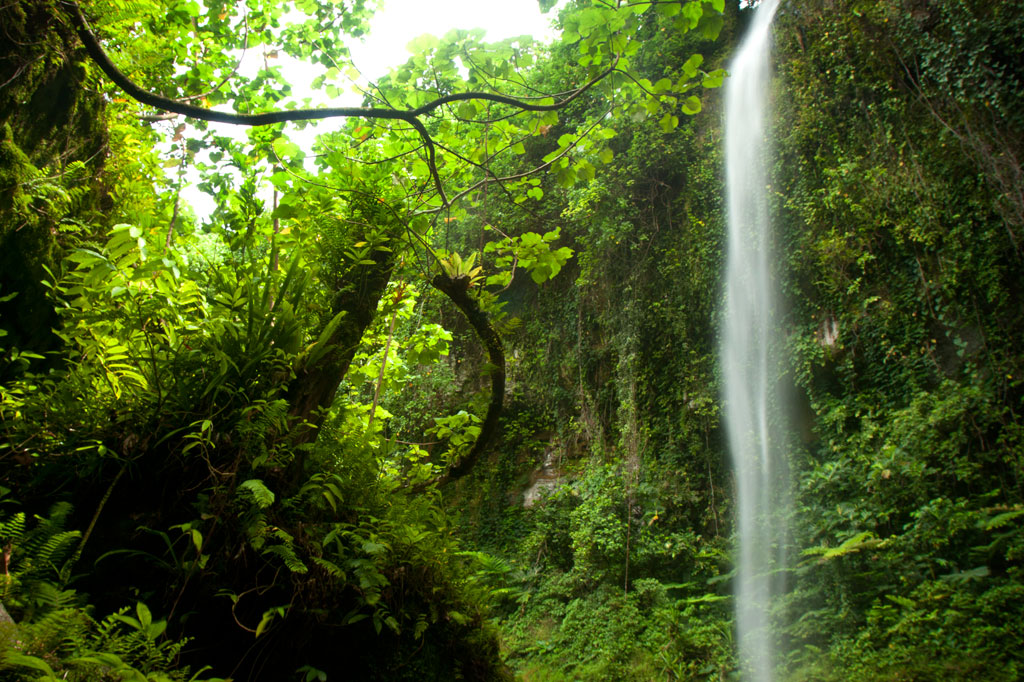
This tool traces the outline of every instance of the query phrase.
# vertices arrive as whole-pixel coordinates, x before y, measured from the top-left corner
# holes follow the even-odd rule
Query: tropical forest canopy
[[[724,243],[721,92],[729,60],[753,12],[733,0],[575,1],[550,11],[561,32],[552,45],[525,36],[491,44],[469,29],[416,41],[409,61],[362,90],[360,106],[325,108],[354,78],[345,43],[364,35],[374,6],[361,0],[81,0],[11,0],[0,14],[0,680],[722,680],[738,674],[733,639],[733,488],[725,448],[717,353]],[[1024,141],[1024,17],[1015,0],[789,0],[775,21],[771,184],[777,278],[786,306],[778,383],[788,397],[791,518],[783,594],[772,604],[782,680],[1009,680],[1024,675],[1023,337]],[[316,71],[314,101],[295,103],[288,80],[293,59]],[[216,209],[198,217],[181,194],[195,178]],[[317,141],[299,144],[296,131],[313,124]]]

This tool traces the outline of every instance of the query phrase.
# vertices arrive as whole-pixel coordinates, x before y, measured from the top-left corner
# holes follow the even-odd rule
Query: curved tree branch
[[[73,0],[66,0],[64,4],[71,20],[89,55],[105,74],[130,97],[146,105],[200,120],[250,126],[260,126],[292,121],[315,120],[340,117],[400,120],[414,126],[427,148],[431,172],[443,204],[447,204],[442,183],[436,167],[434,144],[419,117],[452,102],[482,100],[504,104],[526,111],[542,112],[561,109],[582,95],[616,69],[617,59],[608,68],[580,87],[571,91],[561,100],[548,104],[541,104],[500,94],[478,91],[461,92],[440,96],[414,109],[405,109],[370,107],[340,107],[273,111],[254,114],[241,114],[214,110],[175,100],[147,91],[132,81],[112,63],[88,23],[78,4]]]
[[[448,202],[442,181],[436,166],[436,154],[435,145],[431,137],[423,124],[419,119],[414,117],[409,119],[409,123],[416,129],[425,144],[428,156],[427,163],[433,178],[443,206],[447,206]]]
[[[494,367],[491,374],[491,395],[487,411],[480,432],[469,453],[452,466],[440,477],[412,486],[412,492],[419,492],[434,484],[441,484],[455,480],[469,473],[497,431],[498,422],[503,406],[506,373],[504,352],[501,340],[477,302],[468,295],[469,278],[465,276],[451,277],[444,273],[436,275],[431,282],[434,287],[448,296],[463,313],[487,349],[490,364]]]

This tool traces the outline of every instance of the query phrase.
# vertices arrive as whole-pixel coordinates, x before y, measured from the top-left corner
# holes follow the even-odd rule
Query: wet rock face
[[[545,450],[541,466],[531,473],[528,486],[523,494],[523,507],[529,508],[558,488],[564,475],[561,465],[562,458],[558,445],[551,443]]]

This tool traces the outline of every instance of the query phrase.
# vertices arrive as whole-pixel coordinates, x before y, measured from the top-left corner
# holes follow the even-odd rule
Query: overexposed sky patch
[[[382,0],[380,7],[371,21],[370,34],[361,43],[350,45],[354,63],[367,78],[374,79],[384,75],[389,69],[405,62],[410,55],[406,47],[411,40],[423,34],[430,34],[442,38],[449,30],[483,28],[486,32],[485,40],[491,42],[522,35],[530,35],[538,40],[547,42],[555,35],[549,23],[557,15],[554,10],[546,14],[541,13],[536,0]]]

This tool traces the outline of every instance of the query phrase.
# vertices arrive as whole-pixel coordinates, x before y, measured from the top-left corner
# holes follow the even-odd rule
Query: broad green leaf
[[[709,16],[705,15],[700,21],[698,26],[698,30],[701,36],[708,40],[717,40],[724,25],[724,17],[720,15],[713,15]]]
[[[704,10],[702,0],[691,0],[682,7],[682,16],[687,22],[686,29],[691,29],[695,28],[703,15]]]
[[[148,607],[143,602],[138,602],[136,606],[136,610],[142,629],[146,629],[153,622],[151,613]]]
[[[727,73],[724,69],[718,69],[716,70],[705,74],[702,80],[702,86],[706,88],[719,88],[723,83]]]
[[[704,59],[702,54],[696,53],[689,57],[682,67],[683,72],[687,78],[692,78],[696,77],[699,68],[703,63]]]
[[[193,545],[197,552],[201,552],[203,544],[203,537],[201,532],[195,528],[191,528],[190,531],[191,538]]]
[[[280,137],[275,139],[272,145],[274,152],[279,159],[286,160],[300,156],[301,152],[301,148],[296,143],[292,142],[285,137]]]

